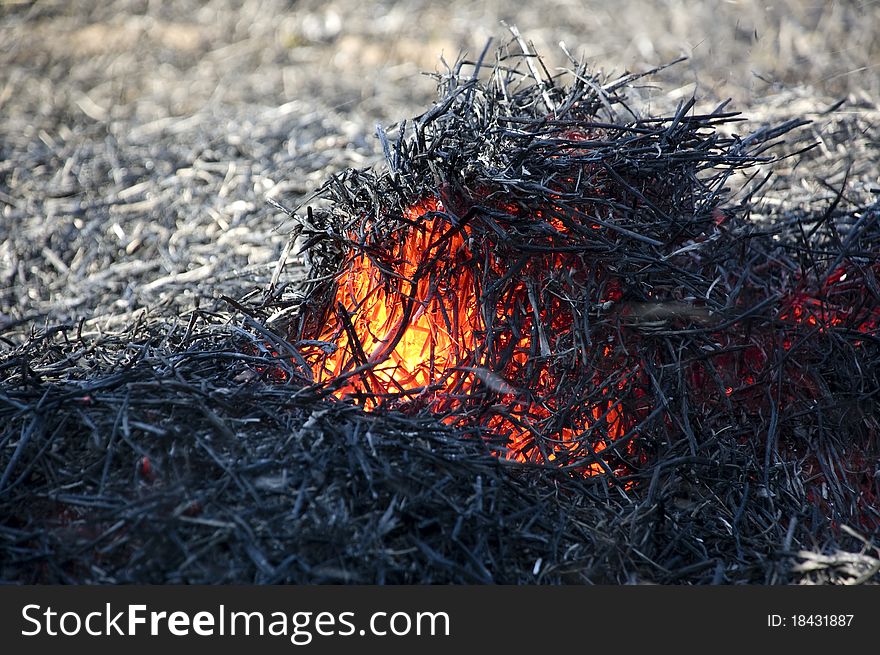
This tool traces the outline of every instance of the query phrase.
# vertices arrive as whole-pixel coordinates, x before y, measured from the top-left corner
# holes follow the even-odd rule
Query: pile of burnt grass
[[[850,582],[875,575],[878,560],[871,533],[832,524],[817,505],[806,501],[801,460],[779,458],[762,487],[763,450],[755,444],[724,439],[724,433],[701,439],[695,456],[679,443],[654,464],[649,482],[627,489],[598,477],[573,476],[559,469],[528,467],[490,455],[482,442],[429,416],[409,416],[393,411],[368,413],[347,402],[321,400],[277,378],[290,359],[266,352],[272,336],[243,315],[194,313],[184,325],[146,319],[117,334],[77,333],[77,326],[60,326],[34,334],[30,342],[3,353],[0,513],[0,575],[5,582],[96,583],[398,582],[403,583],[747,583]]]
[[[93,322],[42,326],[23,339],[4,340],[0,362],[0,579],[19,582],[711,583],[865,582],[877,576],[877,399],[880,352],[876,326],[880,207],[833,202],[821,212],[794,211],[760,219],[749,214],[759,183],[734,204],[726,188],[734,175],[766,161],[767,149],[798,121],[737,138],[719,130],[738,118],[724,109],[697,115],[689,102],[671,117],[640,118],[626,108],[622,90],[636,78],[605,82],[580,68],[559,80],[542,73],[538,59],[521,50],[503,53],[492,67],[459,67],[443,80],[439,103],[388,144],[387,171],[350,171],[331,180],[320,193],[332,203],[298,217],[300,246],[311,258],[312,276],[302,285],[284,284],[285,251],[268,288],[169,319],[141,314],[128,325],[101,332]],[[394,371],[358,337],[360,304],[346,305],[336,286],[357,268],[373,267],[383,300],[401,300],[401,326],[432,312],[459,330],[442,369],[408,371],[424,388],[381,388]],[[469,306],[451,293],[463,279],[475,310],[460,324],[445,309]],[[401,260],[410,233],[425,235],[422,261]],[[326,362],[340,352],[337,371]]]
[[[434,416],[484,440],[491,451],[511,460],[603,477],[610,484],[648,491],[664,461],[704,457],[708,444],[754,451],[748,490],[773,499],[778,476],[796,486],[797,506],[820,506],[826,519],[875,531],[880,525],[877,484],[880,297],[880,224],[876,206],[841,212],[838,197],[818,215],[801,212],[760,219],[750,213],[760,180],[736,203],[730,202],[730,178],[771,160],[768,150],[802,121],[794,120],[741,136],[729,132],[737,116],[721,107],[707,114],[695,113],[693,99],[671,116],[642,118],[629,111],[622,92],[634,76],[608,82],[583,68],[552,78],[520,40],[517,51],[502,50],[487,76],[462,64],[442,80],[438,103],[387,144],[387,165],[382,171],[352,170],[331,179],[319,193],[331,206],[301,218],[300,236],[313,261],[311,288],[290,331],[299,353],[297,374],[311,390],[350,400],[367,408]],[[726,456],[708,458],[723,466]]]

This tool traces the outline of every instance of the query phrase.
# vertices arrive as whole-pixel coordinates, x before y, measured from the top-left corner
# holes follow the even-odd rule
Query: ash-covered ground
[[[266,331],[247,302],[291,292],[306,272],[301,254],[282,258],[292,225],[268,200],[295,207],[329,176],[346,168],[381,164],[383,152],[375,129],[424,112],[434,99],[435,80],[425,75],[510,37],[502,20],[531,39],[551,70],[568,65],[564,50],[608,73],[638,72],[688,56],[630,92],[634,110],[663,115],[694,94],[705,111],[729,97],[752,129],[798,117],[812,120],[780,147],[791,152],[816,143],[806,154],[777,162],[752,211],[757,218],[833,211],[856,215],[877,201],[880,154],[880,6],[868,3],[748,2],[544,2],[526,6],[504,0],[479,4],[312,2],[22,2],[0,0],[0,474],[0,579],[21,582],[762,582],[861,582],[878,579],[877,537],[856,526],[824,525],[808,508],[788,512],[797,495],[767,504],[745,485],[747,457],[714,474],[711,461],[665,468],[648,500],[548,472],[514,470],[436,423],[393,417],[365,418],[352,407],[315,405],[288,386],[258,379],[268,360]],[[660,518],[657,494],[667,502]]]

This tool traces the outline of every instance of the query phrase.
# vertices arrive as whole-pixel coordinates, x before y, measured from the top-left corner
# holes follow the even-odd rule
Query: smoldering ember
[[[865,582],[878,579],[880,391],[880,205],[847,201],[844,185],[826,202],[769,210],[762,202],[771,163],[796,160],[814,144],[801,119],[756,126],[724,105],[702,113],[693,98],[668,115],[642,115],[626,101],[629,89],[664,77],[661,71],[608,79],[573,61],[569,72],[552,75],[520,37],[440,76],[437,103],[422,114],[378,135],[386,154],[383,166],[334,174],[301,207],[272,199],[292,236],[268,284],[180,310],[177,320],[140,312],[126,325],[100,331],[84,321],[41,325],[3,342],[0,443],[1,577],[21,582],[706,583]],[[304,260],[306,276],[290,275],[294,259]]]

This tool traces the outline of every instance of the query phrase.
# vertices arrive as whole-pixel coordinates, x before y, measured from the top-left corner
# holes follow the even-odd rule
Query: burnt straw
[[[305,281],[286,281],[286,248],[268,284],[240,296],[205,302],[173,318],[150,312],[101,332],[85,323],[33,324],[26,339],[4,339],[0,360],[0,579],[19,582],[360,583],[852,583],[878,580],[878,391],[880,387],[880,205],[850,204],[842,189],[825,205],[757,213],[765,171],[779,151],[791,157],[811,146],[794,120],[737,136],[746,123],[724,107],[702,114],[690,100],[669,116],[642,117],[624,97],[644,76],[604,79],[573,61],[571,70],[552,77],[519,38],[491,60],[460,62],[440,79],[439,101],[426,113],[379,135],[387,157],[381,169],[347,171],[331,178],[293,218],[297,251],[311,266]]]
[[[780,464],[797,462],[811,498],[836,519],[877,527],[876,462],[877,421],[868,408],[877,390],[878,272],[877,208],[865,209],[851,225],[834,224],[835,201],[822,215],[763,221],[752,218],[749,202],[729,203],[731,176],[770,161],[769,149],[803,121],[794,120],[741,137],[721,131],[739,117],[721,107],[708,114],[695,113],[692,99],[668,117],[635,118],[620,93],[636,76],[606,81],[579,67],[560,80],[548,76],[525,47],[502,55],[483,80],[462,65],[441,80],[441,102],[410,125],[401,124],[393,144],[384,138],[387,166],[379,171],[349,171],[330,180],[318,193],[331,207],[302,221],[300,236],[312,258],[314,283],[290,337],[302,345],[310,387],[374,410],[431,413],[485,441],[490,452],[520,462],[561,468],[623,486],[648,484],[658,463],[680,454],[697,457],[707,441],[718,439],[760,452],[752,483],[765,490]]]

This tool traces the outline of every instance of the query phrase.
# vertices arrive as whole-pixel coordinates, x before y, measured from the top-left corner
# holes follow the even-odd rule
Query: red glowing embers
[[[559,412],[566,412],[564,386],[574,371],[565,371],[553,355],[565,340],[571,340],[572,315],[564,299],[537,289],[543,284],[552,285],[559,270],[565,269],[571,285],[579,285],[584,272],[575,257],[551,252],[520,258],[511,269],[509,259],[481,240],[474,251],[468,225],[453,225],[439,197],[429,197],[406,209],[400,232],[391,232],[357,250],[337,277],[332,309],[318,338],[336,348],[312,349],[306,354],[317,382],[332,382],[336,397],[353,399],[371,410],[383,402],[399,406],[427,407],[451,424],[477,424],[508,439],[498,454],[519,461],[552,462],[565,452],[564,464],[580,457],[579,468],[588,473],[604,470],[595,455],[624,432],[624,421],[609,384],[585,400],[575,412],[568,411],[565,426],[559,426]],[[566,229],[556,217],[545,222],[537,215],[551,239]],[[603,438],[586,440],[583,433],[599,427]],[[602,382],[602,372],[594,370],[590,384]],[[616,286],[611,284],[607,294],[620,297]],[[512,206],[498,211],[517,212]]]

